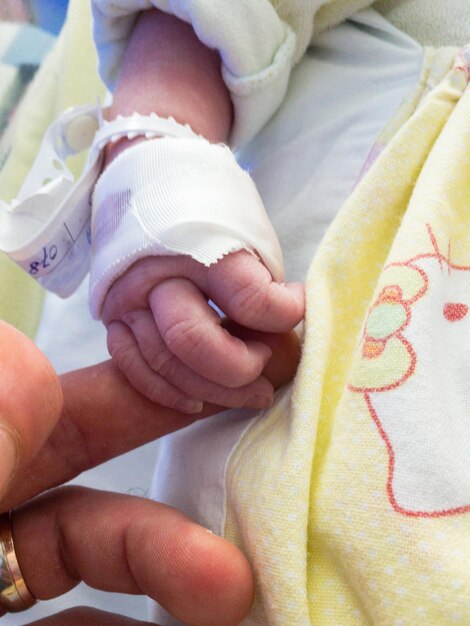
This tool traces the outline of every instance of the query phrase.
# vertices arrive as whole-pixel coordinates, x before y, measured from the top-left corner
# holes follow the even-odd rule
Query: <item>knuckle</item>
[[[157,378],[155,377],[140,383],[139,391],[143,395],[150,401],[172,409],[177,408],[177,404],[180,396],[177,392],[173,393],[171,391],[162,389],[158,382]]]
[[[204,395],[204,400],[210,403],[217,404],[224,407],[229,407],[234,408],[240,406],[241,404],[238,394],[234,393],[232,390],[221,388],[214,388],[212,389],[206,389]]]
[[[153,384],[151,380],[142,381],[142,380],[138,382],[139,386],[138,391],[145,397],[152,402],[168,406],[168,405],[165,401],[165,397],[158,388]]]
[[[206,333],[204,324],[196,320],[183,320],[175,323],[168,327],[162,334],[163,341],[171,352],[179,357],[183,360],[188,359],[197,358],[201,353]]]
[[[119,368],[124,372],[132,371],[134,368],[137,361],[136,352],[131,344],[129,344],[125,337],[115,332],[108,332],[107,344],[108,350],[111,356],[116,362]]]
[[[174,378],[177,373],[178,365],[176,358],[167,350],[153,352],[148,357],[147,362],[152,370],[164,378],[169,380]]]
[[[119,278],[110,288],[105,297],[103,305],[102,318],[105,324],[112,322],[114,320],[119,318],[126,310],[127,299],[123,296],[125,293],[125,288]]]
[[[145,307],[150,291],[159,284],[161,280],[165,277],[165,265],[164,258],[152,256],[138,260],[120,276],[115,281],[111,286],[105,297],[102,316],[104,321],[109,321],[114,319],[118,319],[129,312],[131,308],[140,307]]]
[[[142,317],[145,312],[141,310],[137,310],[133,309],[134,310],[127,311],[123,313],[121,319],[127,326],[132,327],[140,321]]]
[[[83,432],[70,416],[67,411],[64,411],[63,418],[58,423],[56,427],[51,434],[47,442],[47,450],[51,457],[56,459],[66,480],[71,479],[92,466],[94,458],[86,437]],[[75,453],[70,454],[71,448]]]
[[[269,285],[248,284],[242,287],[234,293],[232,295],[229,300],[230,311],[234,319],[241,316],[243,317],[243,323],[249,326],[251,322],[261,319],[268,314],[271,302],[269,291]]]

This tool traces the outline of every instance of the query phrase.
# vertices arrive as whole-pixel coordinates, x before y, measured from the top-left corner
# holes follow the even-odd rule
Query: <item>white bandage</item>
[[[100,174],[102,149],[109,142],[138,137],[162,137],[157,141],[148,141],[127,149],[106,170],[99,180],[94,198],[93,237],[93,259],[91,273],[90,307],[94,317],[99,317],[104,298],[113,281],[138,259],[150,255],[186,254],[206,265],[214,263],[229,252],[245,249],[258,254],[277,281],[283,279],[283,265],[279,244],[251,178],[238,165],[229,148],[209,143],[195,134],[188,125],[181,125],[171,118],[134,115],[107,122],[103,121],[100,106],[84,106],[67,110],[46,131],[38,156],[16,199],[9,204],[0,202],[0,249],[49,289],[64,298],[74,292],[89,269],[92,212],[91,207],[92,191]],[[84,172],[76,183],[66,163],[66,158],[89,148],[90,152]]]
[[[90,263],[91,199],[92,191],[101,171],[102,151],[106,144],[123,138],[132,139],[138,136],[152,137],[198,137],[189,126],[177,123],[173,118],[161,118],[154,114],[143,116],[135,114],[129,117],[119,117],[109,123],[103,120],[100,105],[87,105],[72,108],[64,112],[46,131],[37,157],[16,199],[9,204],[0,201],[0,249],[45,287],[63,297],[69,296],[78,286],[88,271]],[[67,158],[89,148],[90,150],[86,166],[79,180],[75,182],[74,177],[67,165]]]
[[[67,158],[89,148],[101,122],[101,110],[99,106],[87,105],[67,110],[47,129],[35,161],[16,199],[9,204],[0,201],[0,249],[34,278],[41,282],[48,289],[66,298],[77,288],[89,269],[91,208],[90,193],[101,170],[101,155],[99,150],[92,151],[87,167],[78,181],[74,183],[74,177],[67,165]]]
[[[279,243],[255,186],[248,173],[241,169],[228,147],[212,144],[202,139],[163,138],[158,140],[143,142],[122,152],[103,173],[96,186],[93,198],[92,243],[92,262],[90,282],[90,309],[94,318],[99,318],[106,294],[113,282],[137,260],[150,255],[188,255],[208,267],[228,253],[244,249],[258,255],[277,281],[283,281],[283,261]]]

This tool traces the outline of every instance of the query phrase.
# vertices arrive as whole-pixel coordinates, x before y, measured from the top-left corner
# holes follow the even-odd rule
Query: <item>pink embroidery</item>
[[[461,70],[465,72],[467,76],[467,80],[470,80],[470,45],[467,45],[460,50],[458,56],[461,62],[461,65],[457,65],[456,68]]]
[[[464,304],[460,303],[448,303],[444,305],[443,313],[445,318],[450,322],[459,321],[465,317],[468,311],[468,306]]]
[[[439,355],[449,355],[449,365],[455,362],[453,355],[467,337],[466,326],[457,326],[466,316],[470,307],[459,299],[465,292],[466,278],[460,272],[469,273],[470,267],[453,264],[450,259],[450,244],[446,255],[442,254],[431,226],[426,225],[433,252],[418,255],[405,262],[390,264],[384,268],[384,282],[389,271],[391,282],[382,288],[368,312],[360,343],[359,362],[352,371],[348,388],[353,392],[362,393],[371,416],[386,447],[389,459],[386,491],[391,507],[404,516],[434,518],[470,512],[470,472],[466,470],[465,440],[469,432],[466,425],[465,395],[459,401],[451,392],[449,398],[439,388],[441,379],[451,375],[445,364],[437,367]],[[420,307],[420,315],[429,310],[430,316],[419,317],[419,321],[411,326],[414,308],[425,295],[430,297],[431,305],[441,301],[443,318],[452,324],[451,345],[446,343],[445,335],[441,345],[437,340],[445,330],[445,326],[435,326],[440,322],[426,303]],[[434,340],[428,331],[436,327],[436,360],[434,360]],[[442,476],[433,472],[434,463],[445,470]],[[419,350],[424,350],[427,361],[419,361]],[[453,295],[457,299],[442,302],[441,298]],[[456,371],[458,376],[465,365],[464,361]],[[450,291],[451,285],[458,286],[457,291]],[[418,474],[413,473],[420,466]]]

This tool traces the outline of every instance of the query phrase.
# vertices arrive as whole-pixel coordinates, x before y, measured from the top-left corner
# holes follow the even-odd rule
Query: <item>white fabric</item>
[[[90,244],[88,235],[91,216],[89,196],[101,169],[101,156],[99,152],[91,153],[88,166],[76,182],[67,164],[68,158],[89,147],[99,124],[99,114],[97,105],[86,105],[67,110],[47,128],[34,163],[17,196],[9,205],[0,201],[0,249],[34,278],[40,281],[44,287],[66,297],[77,288],[89,270]]]
[[[237,148],[247,144],[263,126],[280,105],[286,92],[291,69],[302,57],[312,37],[315,14],[323,7],[328,9],[324,19],[318,20],[326,27],[343,20],[357,10],[370,4],[371,0],[274,0],[219,0],[213,3],[202,0],[92,0],[95,42],[98,50],[101,76],[109,88],[113,90],[128,38],[134,25],[137,12],[154,7],[171,14],[192,25],[199,39],[209,47],[219,51],[222,59],[222,74],[231,96],[235,112],[230,144]]]
[[[100,72],[106,84],[113,89],[126,44],[138,11],[155,7],[167,12],[192,25],[199,39],[209,47],[217,49],[221,53],[223,75],[229,89],[234,92],[235,119],[231,140],[232,144],[239,145],[250,140],[279,105],[285,93],[295,51],[295,37],[289,26],[281,20],[268,0],[220,0],[216,3],[203,0],[93,0],[94,34],[100,61]],[[248,104],[252,99],[253,105]]]
[[[107,85],[113,88],[121,60],[138,11],[155,7],[172,14],[192,25],[200,40],[209,47],[219,50],[222,59],[224,80],[231,93],[235,116],[230,145],[238,148],[247,144],[270,118],[280,105],[286,92],[291,68],[301,59],[312,37],[341,22],[360,9],[372,4],[371,0],[229,0],[209,2],[205,0],[92,0],[95,25],[95,39],[100,60],[100,72]],[[464,45],[470,37],[470,6],[467,0],[379,0],[376,5],[390,21],[424,45]]]
[[[225,516],[225,469],[227,458],[238,442],[242,434],[256,416],[256,412],[232,410],[225,412],[223,416],[216,415],[195,423],[188,434],[185,429],[176,432],[172,440],[173,446],[164,446],[159,453],[157,466],[154,473],[154,486],[151,493],[158,493],[158,501],[171,502],[173,507],[180,509],[216,534],[223,535]],[[174,461],[175,449],[179,456],[178,468],[175,473]],[[172,480],[161,481],[159,476],[173,476]],[[190,480],[188,485],[188,476],[195,477]],[[196,456],[194,450],[198,451]]]
[[[102,168],[102,151],[109,142],[115,142],[124,137],[131,139],[141,136],[148,139],[157,137],[188,138],[201,138],[187,125],[178,124],[172,117],[162,118],[153,113],[146,117],[135,113],[128,117],[119,116],[110,122],[103,120],[103,113],[99,105],[88,105],[69,108],[47,128],[34,163],[16,198],[9,205],[0,201],[0,249],[47,289],[67,298],[80,284],[90,268],[91,197]],[[77,182],[68,167],[66,159],[90,148],[86,166]]]
[[[239,160],[250,169],[281,242],[286,265],[286,275],[288,280],[303,280],[316,248],[341,205],[354,187],[376,137],[419,79],[423,55],[421,47],[389,24],[373,10],[365,10],[344,24],[320,36],[293,72],[289,92],[281,108],[258,136],[239,156]],[[225,527],[225,500],[224,485],[227,463],[240,438],[256,417],[251,412],[229,411],[163,439],[154,478],[153,497],[178,508],[216,532]],[[181,625],[164,611],[154,606],[151,617],[162,626]],[[290,386],[285,386],[278,394],[277,402],[289,403]]]
[[[378,0],[374,6],[394,25],[407,33],[425,46],[464,46],[470,42],[470,3],[466,0]]]
[[[244,249],[259,255],[275,280],[279,282],[284,278],[282,254],[277,238],[252,179],[237,163],[230,149],[225,146],[212,144],[202,139],[162,139],[140,143],[122,152],[104,172],[97,183],[93,197],[92,240],[92,257],[90,279],[90,309],[94,319],[99,318],[105,296],[112,283],[140,258],[152,255],[188,255],[206,266],[215,263],[228,253]]]

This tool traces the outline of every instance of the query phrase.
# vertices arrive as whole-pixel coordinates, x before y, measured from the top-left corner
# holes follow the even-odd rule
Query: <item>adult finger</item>
[[[222,407],[206,403],[201,414],[191,416],[157,405],[146,398],[133,388],[111,360],[100,364],[65,374],[60,377],[64,398],[64,405],[61,418],[46,442],[33,460],[26,464],[20,462],[8,490],[1,503],[1,510],[12,508],[51,487],[58,485],[75,477],[84,471],[160,437],[182,428],[201,418],[220,412]],[[299,343],[293,332],[283,336],[254,333],[259,340],[265,340],[272,347],[274,357],[266,368],[266,374],[276,388],[284,384],[294,376],[297,365],[299,352]],[[239,332],[250,332],[241,328]]]
[[[230,388],[216,383],[203,377],[186,365],[168,349],[161,336],[149,309],[133,312],[125,317],[125,321],[129,326],[138,345],[140,354],[154,374],[155,379],[161,377],[186,394],[188,397],[230,408],[266,408],[272,403],[273,387],[265,377],[260,377],[251,384],[235,388]],[[170,406],[163,396],[157,400],[166,406]],[[189,409],[187,413],[198,412]]]
[[[249,384],[258,378],[271,355],[271,351],[265,344],[250,340],[243,341],[233,336],[221,326],[221,318],[208,303],[204,294],[189,280],[180,278],[166,280],[157,285],[149,295],[149,303],[162,338],[169,351],[174,354],[185,364],[200,375],[221,385],[229,387],[238,387]]]
[[[28,626],[156,626],[148,622],[144,622],[112,613],[106,612],[88,607],[76,607],[33,622],[28,622]]]
[[[116,456],[188,425],[201,416],[215,413],[219,409],[208,405],[200,415],[192,416],[155,404],[132,387],[111,360],[100,364],[65,374],[60,377],[64,399],[64,404],[60,420],[33,460],[28,463],[20,461],[6,494],[1,501],[0,510],[7,510],[25,501],[47,489],[56,486],[77,476],[82,472]]]
[[[191,521],[173,508],[145,499],[75,487],[56,489],[14,511],[12,528],[18,562],[29,589],[37,599],[46,600],[63,594],[82,581],[95,588],[105,591],[147,595],[155,600],[179,620],[195,626],[237,625],[249,611],[253,594],[253,579],[248,562],[235,546]]]
[[[1,369],[0,384],[0,496],[2,495],[18,466],[29,463],[44,443],[59,418],[62,406],[62,393],[59,380],[47,359],[34,345],[30,340],[14,328],[4,322],[0,322],[0,365]]]

